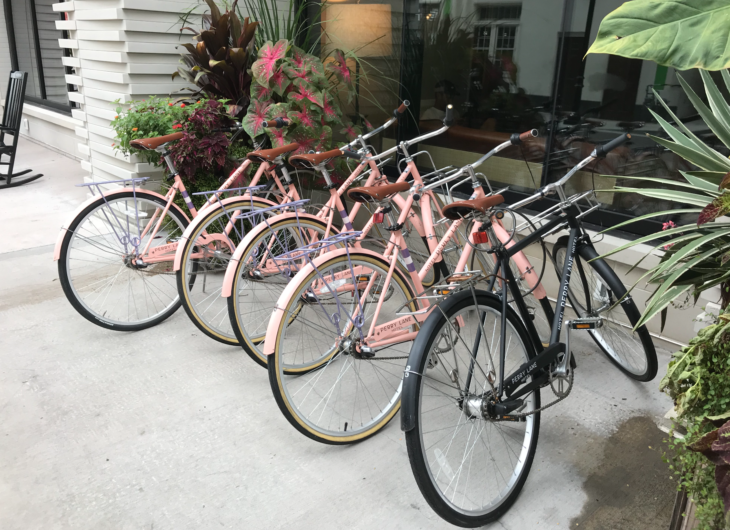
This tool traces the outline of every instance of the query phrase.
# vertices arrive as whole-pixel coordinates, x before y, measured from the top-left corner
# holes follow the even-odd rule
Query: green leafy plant
[[[302,49],[312,52],[319,42],[321,22],[311,23],[310,20],[320,20],[327,2],[316,2],[309,0],[300,1],[289,0],[287,8],[281,9],[279,2],[273,2],[269,0],[244,0],[244,6],[251,20],[259,22],[259,29],[256,35],[257,48],[262,48],[267,41],[276,42],[283,40],[299,44]]]
[[[681,171],[684,181],[647,177],[631,177],[639,181],[661,185],[663,187],[641,188],[618,186],[611,191],[636,193],[649,197],[679,202],[693,207],[651,213],[614,226],[612,230],[644,219],[682,213],[697,215],[697,224],[679,226],[654,234],[636,239],[609,252],[607,256],[641,243],[648,243],[662,237],[668,238],[653,248],[666,250],[658,265],[648,270],[641,279],[648,278],[648,282],[657,286],[637,327],[661,312],[664,317],[667,306],[683,293],[691,289],[696,301],[700,293],[718,285],[722,286],[723,306],[727,305],[730,276],[730,223],[714,221],[730,212],[730,160],[698,137],[676,117],[667,104],[655,93],[657,99],[664,107],[676,127],[654,112],[650,111],[667,134],[669,139],[651,136],[653,140],[698,167],[698,171]],[[730,107],[707,71],[701,71],[709,107],[679,75],[679,80],[689,99],[705,123],[725,146],[730,148]],[[730,73],[723,71],[722,76],[726,85],[730,88]]]
[[[360,134],[360,129],[351,122],[343,120],[341,108],[342,95],[349,102],[354,96],[353,75],[347,63],[347,56],[340,50],[335,50],[325,67],[319,58],[291,44],[285,39],[275,43],[267,42],[260,48],[257,61],[251,66],[255,81],[252,87],[252,103],[242,122],[244,129],[253,139],[266,131],[275,147],[294,142],[300,144],[297,152],[320,151],[328,149],[331,145],[333,130],[343,134],[350,140]],[[289,118],[293,125],[282,129],[265,129],[262,123],[280,117]]]
[[[601,23],[597,36],[587,53],[605,53],[640,59],[649,60],[681,70],[700,68],[708,70],[720,70],[730,67],[730,50],[726,45],[730,37],[730,3],[726,0],[632,0],[625,3],[605,17]]]
[[[672,439],[666,456],[677,479],[679,488],[685,490],[697,507],[696,514],[701,530],[715,530],[725,528],[730,522],[727,515],[730,504],[730,462],[728,433],[730,429],[730,372],[730,311],[720,314],[715,323],[705,328],[684,348],[674,354],[660,386],[674,401],[677,417],[676,422],[687,430],[683,439]]]
[[[222,14],[213,0],[205,0],[210,8],[210,14],[203,15],[203,28],[199,32],[188,27],[180,29],[192,31],[197,44],[182,44],[188,53],[181,56],[179,70],[172,74],[173,79],[178,76],[199,87],[207,96],[229,101],[228,111],[233,116],[242,116],[248,107],[250,99],[251,76],[249,70],[253,59],[255,35],[258,23],[245,18],[241,21],[236,13],[237,0]]]
[[[116,139],[112,145],[114,149],[126,155],[130,154],[133,149],[129,146],[132,140],[166,135],[180,130],[194,111],[206,105],[208,100],[204,99],[193,101],[184,99],[160,98],[152,96],[146,100],[132,101],[127,109],[123,108],[119,100],[115,101],[117,105],[115,110],[117,114],[111,123],[116,135]],[[161,162],[158,154],[154,151],[140,151],[135,149],[134,152],[144,159],[151,163],[159,165]]]

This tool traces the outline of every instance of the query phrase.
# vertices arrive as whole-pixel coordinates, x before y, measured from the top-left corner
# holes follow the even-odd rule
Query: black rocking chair
[[[18,186],[36,180],[44,175],[40,174],[19,178],[31,172],[31,168],[13,174],[18,141],[28,72],[14,71],[10,75],[3,116],[2,124],[0,124],[0,166],[7,165],[8,169],[7,173],[0,173],[0,189]],[[7,134],[13,136],[12,144],[7,144],[5,140]],[[2,156],[8,156],[11,160],[3,162]]]

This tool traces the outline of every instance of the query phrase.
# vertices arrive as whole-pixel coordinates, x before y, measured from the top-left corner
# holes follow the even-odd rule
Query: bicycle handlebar
[[[393,117],[397,119],[398,118],[405,112],[410,104],[409,100],[404,100],[398,108],[394,110],[393,115]]]
[[[518,145],[531,138],[537,137],[538,133],[537,129],[532,129],[521,134],[517,133],[511,134],[510,141],[512,145]]]
[[[612,150],[618,147],[631,138],[630,134],[626,133],[604,144],[596,147],[589,156],[584,159],[571,169],[566,175],[556,182],[546,185],[533,195],[526,198],[511,205],[510,208],[515,209],[521,208],[546,196],[562,188],[565,184],[573,175],[596,159],[603,157]],[[563,191],[560,200],[566,200]]]
[[[609,152],[618,147],[624,143],[632,137],[628,132],[618,137],[603,145],[596,147],[593,153],[593,155],[597,158],[606,156]]]
[[[343,147],[343,148],[340,149],[344,157],[353,159],[357,160],[361,160],[362,159],[362,155],[357,152],[352,151],[348,150]]]
[[[453,124],[454,120],[454,116],[453,105],[449,104],[446,109],[443,124],[445,127],[449,127]]]
[[[278,117],[272,120],[268,121],[263,121],[262,126],[264,128],[282,128],[286,126],[290,125],[291,121],[288,118]]]

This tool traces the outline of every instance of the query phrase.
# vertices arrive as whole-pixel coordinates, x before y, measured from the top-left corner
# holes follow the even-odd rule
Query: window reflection
[[[508,184],[512,189],[528,191],[558,178],[597,145],[628,131],[634,135],[631,142],[573,178],[569,192],[594,188],[603,190],[598,197],[607,209],[633,215],[681,207],[670,202],[611,191],[617,186],[654,185],[625,178],[629,176],[679,177],[679,171],[692,169],[681,159],[657,146],[646,134],[664,134],[647,108],[668,119],[666,111],[654,100],[655,89],[677,114],[698,136],[709,135],[701,121],[691,119],[695,111],[677,84],[676,72],[653,63],[606,55],[584,55],[604,16],[621,5],[624,0],[524,0],[520,2],[480,0],[445,0],[438,2],[419,2],[416,27],[410,28],[409,42],[421,45],[422,68],[418,80],[407,88],[418,97],[417,119],[421,132],[439,127],[448,103],[455,106],[457,122],[447,134],[430,140],[428,148],[437,166],[468,164],[514,133],[537,127],[541,136],[526,146],[505,151],[503,156],[491,158],[482,169],[495,184]],[[681,74],[694,86],[702,83],[693,71]],[[431,165],[423,156],[418,163]]]

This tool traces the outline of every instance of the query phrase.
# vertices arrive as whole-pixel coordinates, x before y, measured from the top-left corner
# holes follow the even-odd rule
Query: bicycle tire
[[[182,248],[178,250],[182,255],[179,268],[176,274],[176,282],[183,309],[199,330],[207,336],[223,344],[234,346],[238,346],[239,342],[234,332],[230,327],[225,300],[220,300],[220,287],[213,287],[209,296],[201,300],[191,292],[194,287],[201,268],[205,269],[206,277],[209,270],[214,273],[226,270],[222,263],[218,268],[209,267],[207,263],[202,265],[200,259],[191,259],[190,256],[196,253],[196,248],[199,248],[199,238],[203,232],[210,233],[210,226],[222,218],[228,219],[225,212],[242,211],[246,212],[259,208],[265,208],[271,206],[271,202],[258,199],[242,198],[226,201],[224,211],[219,202],[205,208],[193,222],[193,232],[185,239],[181,241]],[[223,320],[218,322],[219,309],[218,305],[222,306],[223,314]],[[216,261],[225,261],[225,257],[214,257]],[[234,237],[230,244],[236,244],[238,238]],[[216,322],[212,322],[214,314]],[[241,239],[246,235],[242,232]],[[208,303],[212,296],[213,300]],[[230,253],[232,256],[234,248]]]
[[[304,228],[325,232],[327,223],[319,219],[299,216],[299,218],[288,218],[271,221],[268,229],[264,229],[254,236],[244,241],[241,245],[247,245],[242,249],[239,261],[231,261],[230,265],[236,268],[231,294],[227,299],[227,312],[230,324],[238,344],[242,347],[249,357],[262,367],[267,367],[267,356],[261,351],[269,316],[272,312],[279,297],[273,297],[274,305],[262,307],[263,302],[259,299],[256,311],[261,314],[259,318],[249,315],[243,316],[238,295],[241,280],[242,282],[247,274],[248,258],[261,244],[263,240],[272,238],[272,233],[285,230]],[[253,321],[262,324],[264,332],[258,336],[253,336],[244,328]],[[288,282],[286,280],[279,290],[279,295]],[[282,278],[282,274],[276,274],[277,280]],[[264,279],[257,283],[265,283],[268,279]]]
[[[282,316],[278,321],[272,319],[268,327],[266,351],[272,351],[268,364],[270,385],[278,406],[290,424],[307,437],[321,443],[336,445],[349,444],[362,441],[372,436],[385,427],[400,409],[400,396],[402,375],[406,354],[401,365],[392,364],[387,382],[392,389],[397,379],[395,393],[391,396],[382,381],[378,381],[383,388],[382,396],[374,383],[363,398],[371,416],[373,415],[367,402],[368,396],[374,403],[379,396],[385,401],[385,405],[368,420],[360,416],[361,425],[354,428],[356,422],[354,410],[357,399],[345,401],[353,404],[352,416],[348,423],[339,411],[335,411],[336,403],[324,402],[320,418],[327,407],[328,428],[314,423],[303,410],[306,394],[300,404],[293,403],[292,397],[297,392],[292,388],[298,377],[318,377],[317,382],[310,385],[311,378],[302,381],[305,387],[311,386],[313,393],[314,385],[336,372],[335,385],[357,392],[359,387],[351,381],[354,376],[364,388],[366,381],[365,369],[377,375],[379,369],[371,365],[378,359],[358,359],[358,368],[348,369],[355,364],[353,355],[340,353],[337,343],[318,357],[317,364],[309,363],[299,376],[295,371],[292,364],[283,361],[284,354],[291,355],[290,349],[285,346],[285,327],[290,331],[286,318]],[[294,312],[293,306],[300,304],[301,294],[317,279],[318,270],[324,270],[348,262],[348,252],[319,262],[316,269],[302,269],[277,304],[285,315]],[[390,265],[383,257],[370,252],[353,250],[349,252],[350,263],[365,263],[374,270],[379,269],[379,275],[386,276]],[[401,291],[401,295],[412,299],[415,295],[405,273],[397,265],[392,277]],[[343,360],[344,367],[337,368],[333,362]],[[321,343],[328,341],[322,333],[317,339]],[[331,427],[334,417],[338,431]],[[334,366],[327,376],[324,371]],[[409,307],[414,311],[415,305],[411,302]],[[335,391],[330,388],[329,393],[336,395]],[[369,324],[365,323],[363,329],[368,329]],[[347,366],[348,358],[353,360]],[[272,340],[273,348],[268,344]],[[313,325],[303,318],[314,329]],[[300,316],[294,322],[299,322]]]
[[[539,436],[540,414],[540,392],[538,387],[531,395],[530,408],[538,411],[524,418],[525,431],[517,461],[512,472],[509,462],[503,473],[497,468],[499,458],[495,458],[491,448],[501,440],[506,444],[508,438],[519,441],[519,433],[515,436],[480,437],[486,430],[513,423],[478,416],[464,403],[473,398],[484,399],[484,386],[477,383],[479,372],[470,366],[469,387],[463,381],[455,347],[450,347],[455,361],[450,365],[451,352],[439,350],[439,346],[448,345],[449,340],[443,341],[445,329],[459,326],[458,335],[465,334],[469,328],[475,329],[481,315],[492,315],[496,324],[501,321],[502,301],[490,292],[465,290],[447,298],[429,315],[413,344],[404,379],[401,416],[411,468],[418,487],[431,508],[442,518],[452,524],[468,528],[481,526],[499,519],[516,500],[528,476],[535,454]],[[521,345],[514,360],[519,363],[528,361],[537,355],[520,317],[508,305],[506,318],[510,345]],[[451,465],[459,455],[471,459],[467,469],[466,489],[481,476],[486,476],[486,485],[472,487],[474,494],[495,495],[488,492],[500,476],[508,484],[496,488],[496,496],[478,508],[468,509],[457,504],[459,496],[463,505],[474,498],[471,490],[456,494],[465,464],[464,460],[456,469]],[[461,430],[468,430],[466,445],[463,451],[458,436]],[[457,419],[453,427],[441,427],[449,416]],[[471,389],[473,384],[476,392],[465,399],[463,389]],[[471,348],[475,342],[469,337],[461,340]],[[447,394],[449,387],[457,389],[452,399]],[[501,367],[507,376],[513,368]],[[500,472],[486,470],[491,465]],[[483,449],[490,455],[476,454]],[[449,490],[453,486],[454,491],[449,500]],[[485,359],[487,350],[483,350],[481,359]],[[452,342],[454,346],[460,344],[459,340]],[[473,427],[463,427],[471,422]],[[475,425],[480,426],[475,435]],[[483,325],[488,326],[485,316]],[[475,357],[465,356],[470,361]]]
[[[106,329],[121,331],[138,331],[152,327],[169,318],[181,306],[179,297],[158,315],[132,323],[125,323],[106,318],[107,311],[103,314],[95,314],[80,298],[70,277],[69,263],[69,250],[75,234],[82,222],[91,216],[95,210],[106,207],[107,199],[111,203],[124,199],[145,200],[156,204],[163,208],[167,207],[167,201],[158,195],[139,190],[116,193],[106,198],[102,197],[91,203],[73,219],[66,230],[62,243],[58,265],[59,280],[67,298],[76,311],[87,320]],[[180,229],[186,228],[190,222],[179,207],[173,203],[167,213],[174,218]]]
[[[658,368],[656,352],[650,333],[645,325],[631,332],[641,318],[641,313],[631,297],[626,295],[627,290],[613,270],[602,260],[595,259],[599,256],[591,244],[579,244],[571,277],[568,296],[572,306],[580,317],[596,316],[587,292],[592,291],[596,296],[600,296],[604,306],[609,305],[605,313],[613,312],[619,310],[623,312],[623,318],[604,318],[604,327],[593,330],[587,330],[589,334],[609,360],[630,378],[644,382],[651,381],[656,375]],[[646,363],[644,368],[631,369],[627,367],[628,360],[622,358],[622,354],[618,353],[616,344],[618,340],[628,341],[625,348],[630,352],[643,352]],[[567,249],[567,241],[563,238],[554,245],[552,256],[560,277]],[[598,278],[602,284],[589,280],[588,270],[591,278]],[[619,305],[615,305],[617,300],[622,300]]]

